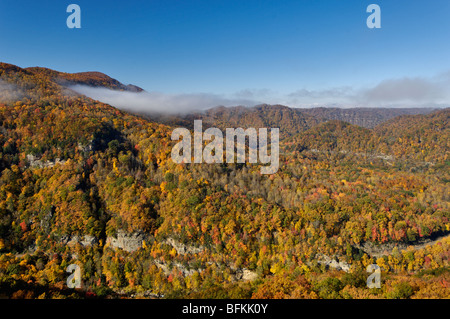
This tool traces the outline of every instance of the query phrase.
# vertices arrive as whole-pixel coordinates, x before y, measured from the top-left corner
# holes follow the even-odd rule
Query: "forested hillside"
[[[449,108],[423,115],[409,115],[393,118],[370,129],[337,120],[329,120],[281,106],[261,106],[250,110],[242,108],[219,108],[208,111],[203,119],[206,127],[280,127],[280,170],[274,175],[260,175],[259,164],[175,164],[171,159],[171,131],[181,124],[192,125],[196,115],[172,118],[164,124],[125,112],[72,91],[70,87],[74,83],[120,90],[141,91],[97,72],[69,74],[42,68],[23,68],[0,62],[0,296],[17,298],[65,298],[126,297],[175,298],[184,297],[215,298],[449,298],[450,210]],[[382,269],[382,289],[366,288],[366,265],[377,263]],[[81,267],[83,287],[75,290],[66,286],[66,267],[73,262]]]

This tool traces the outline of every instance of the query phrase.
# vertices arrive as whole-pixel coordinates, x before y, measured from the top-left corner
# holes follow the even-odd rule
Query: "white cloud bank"
[[[250,100],[243,98],[228,98],[222,95],[205,93],[181,94],[166,94],[158,92],[135,92],[119,91],[102,88],[96,88],[87,86],[78,85],[69,87],[70,89],[94,99],[114,106],[124,110],[130,110],[138,112],[178,113],[185,113],[204,110],[219,105],[227,106],[238,105],[256,105],[255,101]]]
[[[128,92],[77,85],[71,87],[72,90],[121,109],[142,112],[177,113],[185,113],[203,110],[220,105],[227,106],[234,106],[238,105],[251,106],[264,103],[273,104],[282,104],[293,107],[332,106],[345,107],[448,107],[450,103],[450,71],[431,78],[409,77],[385,80],[370,88],[356,89],[349,86],[331,88],[323,90],[314,90],[300,89],[290,93],[282,95],[268,89],[245,89],[229,96],[206,93],[178,94],[168,94],[157,92]]]
[[[422,107],[427,106],[434,107],[439,106],[446,107],[450,106],[450,71],[431,78],[417,77],[408,77],[393,79],[387,79],[370,88],[355,89],[349,86],[332,88],[324,90],[308,90],[304,89],[298,90],[288,95],[287,103],[299,106],[332,104],[340,106],[357,107],[357,106],[368,107]]]
[[[4,102],[6,103],[8,102],[20,100],[26,96],[26,94],[19,88],[15,85],[4,81],[0,79],[0,102]]]
[[[383,81],[373,88],[367,90],[362,94],[361,98],[369,102],[382,103],[399,103],[412,104],[435,103],[448,103],[450,100],[450,81],[446,79],[439,80],[438,78],[429,79],[425,78],[406,78],[392,79]]]

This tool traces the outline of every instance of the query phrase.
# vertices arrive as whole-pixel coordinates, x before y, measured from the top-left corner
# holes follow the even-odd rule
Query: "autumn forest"
[[[26,68],[0,62],[0,297],[11,298],[240,298],[364,299],[449,298],[450,216],[450,109],[356,109],[345,111],[331,108],[297,109],[279,105],[262,105],[254,107],[221,107],[186,115],[139,114],[127,112],[75,92],[70,85],[78,84],[121,91],[141,92],[140,88],[122,83],[99,72],[65,73],[40,67]],[[280,127],[280,161],[278,173],[261,176],[259,164],[246,163],[196,164],[176,164],[171,159],[173,128],[180,126],[192,129],[193,119],[202,119],[206,126],[225,127]],[[81,271],[81,288],[67,287],[67,266],[77,264]],[[381,288],[367,288],[368,265],[378,265],[381,270]]]

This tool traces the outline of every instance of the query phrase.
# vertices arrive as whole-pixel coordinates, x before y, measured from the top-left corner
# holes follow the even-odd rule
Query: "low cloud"
[[[138,112],[157,113],[187,113],[195,111],[200,111],[220,105],[225,106],[233,106],[237,105],[252,106],[258,103],[243,97],[231,98],[216,94],[201,93],[185,94],[168,94],[157,92],[135,92],[119,91],[102,88],[97,88],[79,85],[69,87],[73,90],[94,99],[114,106],[120,109]]]
[[[0,102],[8,103],[11,102],[17,101],[23,99],[26,95],[22,90],[15,85],[4,81],[0,79]]]
[[[373,103],[393,103],[416,104],[431,103],[448,102],[450,97],[448,90],[448,86],[450,83],[444,83],[448,81],[441,81],[436,78],[431,79],[421,78],[409,78],[405,77],[400,79],[391,79],[383,81],[374,87],[370,89],[363,91],[361,95],[362,101],[365,101]]]
[[[430,78],[418,77],[406,77],[394,79],[387,79],[372,87],[360,88],[349,86],[333,87],[320,90],[312,90],[303,88],[287,94],[280,94],[269,89],[244,89],[228,96],[217,94],[203,93],[181,94],[169,94],[158,92],[135,92],[117,91],[104,88],[97,88],[78,85],[70,87],[74,91],[124,110],[130,110],[135,112],[180,114],[200,111],[220,105],[225,106],[252,106],[265,103],[270,104],[281,104],[293,107],[315,107],[319,106],[338,107],[448,107],[450,103],[450,71]]]
[[[277,93],[271,90],[265,88],[263,89],[244,89],[237,92],[233,95],[236,99],[243,99],[249,101],[263,100],[273,98],[273,96],[277,94]],[[256,104],[260,104],[262,102],[260,102]]]
[[[356,89],[350,86],[330,88],[323,90],[313,90],[301,89],[287,95],[286,104],[294,106],[317,106],[364,107],[448,107],[450,104],[450,71],[430,78],[418,77],[407,77],[392,79],[387,79],[372,87]]]
[[[341,87],[337,87],[321,90],[316,90],[300,89],[289,94],[287,96],[285,100],[287,104],[301,107],[305,106],[328,105],[334,105],[347,104],[354,99],[355,93],[352,87],[348,86]]]
[[[289,97],[304,98],[321,98],[325,97],[330,98],[338,98],[343,96],[347,96],[351,91],[352,93],[352,88],[348,86],[344,87],[340,87],[323,90],[313,90],[301,89],[291,93],[288,95]]]

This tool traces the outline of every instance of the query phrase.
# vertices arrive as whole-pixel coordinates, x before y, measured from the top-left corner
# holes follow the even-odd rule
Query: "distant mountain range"
[[[280,127],[280,136],[283,138],[291,136],[304,131],[324,122],[331,120],[341,121],[366,128],[374,128],[378,125],[396,117],[404,115],[411,115],[428,114],[438,110],[430,108],[350,108],[346,109],[321,107],[315,108],[291,108],[287,106],[279,105],[269,105],[265,104],[252,107],[237,106],[235,107],[227,107],[221,106],[212,108],[202,112],[198,112],[187,114],[173,115],[149,113],[141,114],[148,119],[173,126],[180,126],[187,127],[192,129],[194,119],[201,119],[206,127],[213,126],[223,129],[227,127]]]

